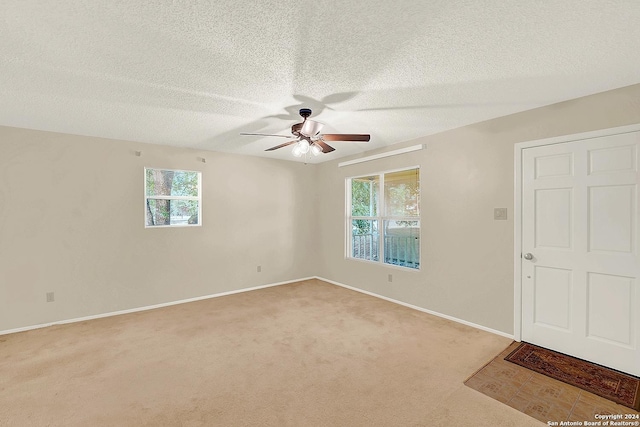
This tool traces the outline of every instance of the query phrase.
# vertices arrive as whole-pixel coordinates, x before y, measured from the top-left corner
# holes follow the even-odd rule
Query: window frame
[[[198,227],[202,226],[202,171],[179,169],[149,167],[144,167],[143,181],[144,193],[144,204],[143,202],[144,214],[143,218],[144,220],[145,229],[157,229],[183,227]],[[149,199],[154,200],[189,200],[198,202],[198,224],[178,224],[148,225],[147,222],[147,204]],[[169,196],[163,195],[149,196],[147,193],[147,170],[181,172],[196,173],[198,181],[197,188],[197,196]]]
[[[386,199],[385,194],[385,175],[403,171],[418,170],[419,179],[418,183],[421,189],[420,180],[421,182],[420,166],[417,165],[364,174],[347,177],[345,180],[346,209],[345,234],[345,259],[385,266],[400,269],[407,271],[419,272],[422,268],[422,251],[419,249],[418,260],[418,267],[409,267],[385,262],[384,221],[416,221],[420,224],[418,236],[420,242],[422,241],[421,210],[419,215],[414,217],[384,215]],[[372,177],[373,175],[378,177],[379,189],[378,204],[376,208],[376,216],[356,216],[352,215],[352,180],[360,178]],[[378,260],[359,258],[352,256],[353,244],[353,220],[364,220],[377,221],[379,238],[378,249]]]

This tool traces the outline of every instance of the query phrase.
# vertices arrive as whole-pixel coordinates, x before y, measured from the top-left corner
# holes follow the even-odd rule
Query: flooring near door
[[[636,377],[547,349],[522,342],[505,360],[563,382],[577,387],[634,410],[640,410],[640,378]]]
[[[491,361],[477,372],[465,382],[467,386],[549,425],[560,425],[561,421],[581,422],[586,425],[585,421],[594,422],[607,421],[606,415],[614,416],[608,420],[631,422],[619,425],[640,425],[640,413],[628,408],[573,386],[551,378],[504,360],[508,355],[518,347],[520,343],[514,342]]]
[[[522,256],[521,260],[522,286],[522,340],[549,349],[640,377],[640,292],[640,231],[637,226],[640,218],[640,132],[631,132],[556,144],[533,147],[522,150]]]

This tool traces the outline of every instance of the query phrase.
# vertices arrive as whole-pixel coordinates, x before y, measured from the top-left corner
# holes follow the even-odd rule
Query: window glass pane
[[[384,175],[385,211],[385,216],[399,216],[408,217],[419,216],[419,169],[413,169],[398,172],[390,173]]]
[[[369,176],[371,177],[352,178],[351,183],[352,209],[352,216],[377,216],[377,208],[379,193],[379,176]]]
[[[198,201],[192,200],[175,200],[153,199],[147,199],[146,221],[148,226],[175,225],[199,225],[198,210]]]
[[[384,263],[407,267],[419,269],[420,233],[420,226],[419,221],[404,221],[384,220]]]
[[[189,196],[198,197],[198,172],[184,171],[178,171],[154,169],[147,169],[146,174],[147,196]]]
[[[374,220],[352,220],[352,251],[351,256],[355,258],[377,261],[379,260],[379,244],[378,221]]]

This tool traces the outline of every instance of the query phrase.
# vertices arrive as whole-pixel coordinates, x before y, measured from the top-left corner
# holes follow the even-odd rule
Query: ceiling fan
[[[313,110],[306,108],[299,109],[300,116],[303,117],[303,122],[292,125],[291,130],[292,135],[298,138],[270,148],[264,151],[271,151],[291,145],[296,144],[293,150],[293,156],[300,157],[310,151],[315,155],[322,153],[328,153],[336,150],[325,142],[328,141],[367,142],[371,139],[369,134],[319,134],[324,124],[308,119]],[[242,133],[239,135],[262,136],[268,136],[290,138],[292,136],[273,134],[251,133]]]

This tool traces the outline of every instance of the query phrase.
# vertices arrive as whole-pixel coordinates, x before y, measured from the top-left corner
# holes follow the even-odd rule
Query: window
[[[348,226],[347,253],[349,257],[416,269],[420,267],[420,214],[419,167],[403,170],[347,179]]]
[[[157,169],[145,168],[145,207],[146,227],[189,226],[201,226],[201,173],[192,171]]]

